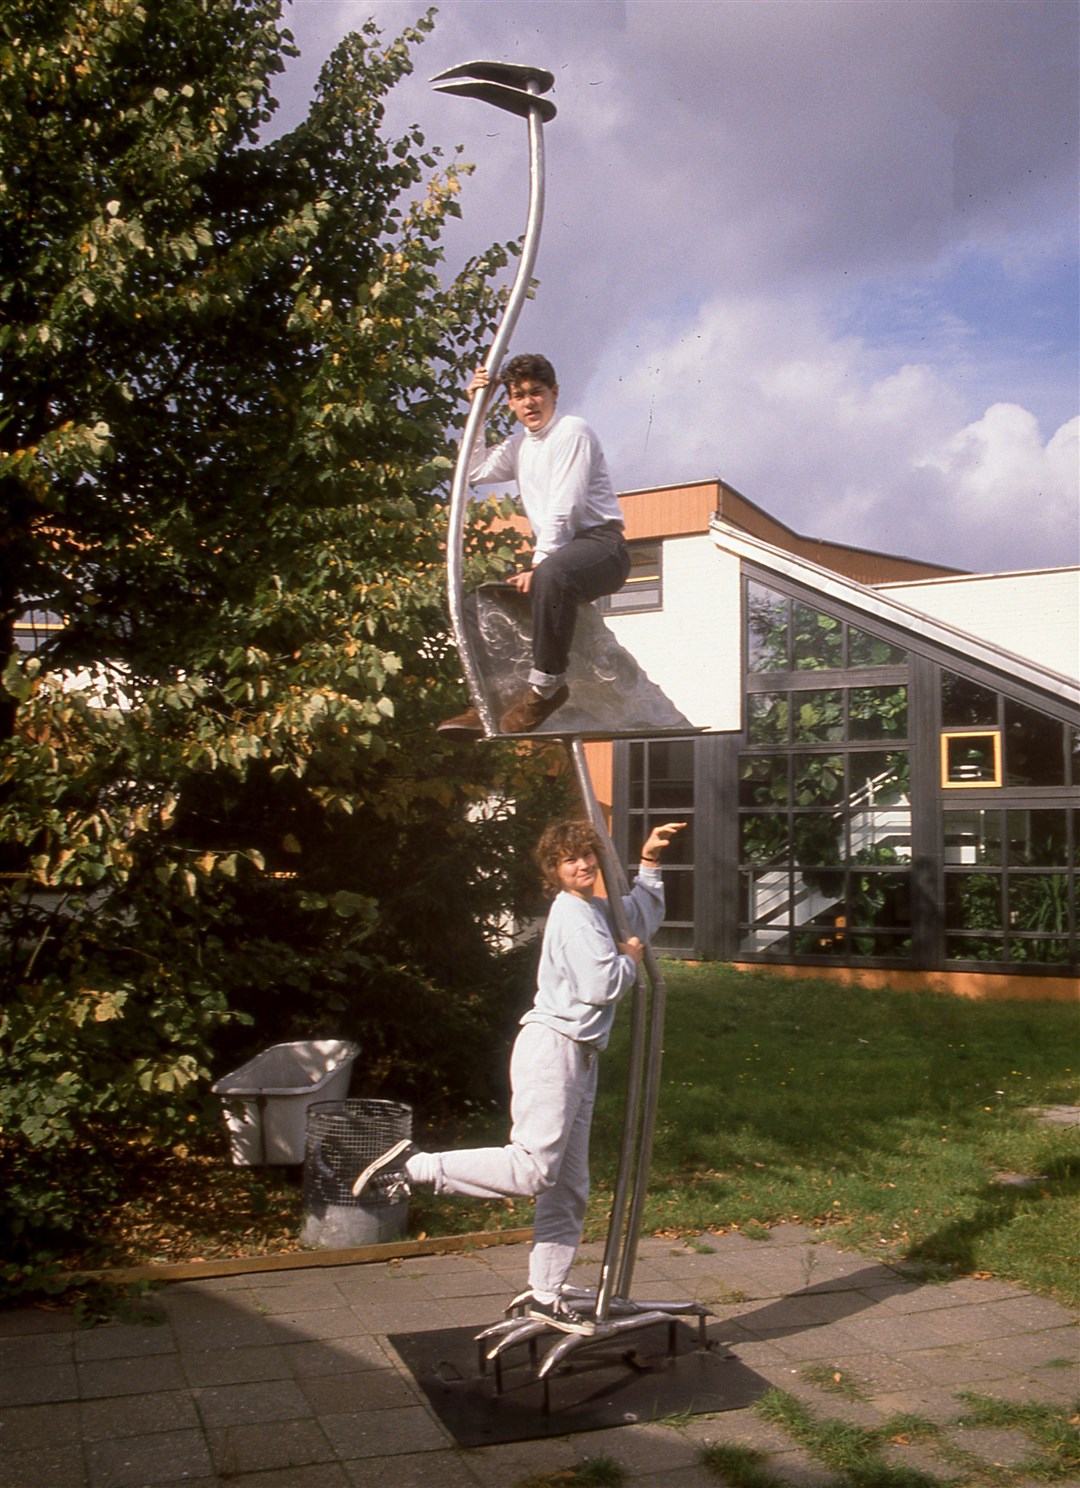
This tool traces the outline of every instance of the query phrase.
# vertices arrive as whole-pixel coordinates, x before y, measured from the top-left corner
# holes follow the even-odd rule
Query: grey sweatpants
[[[588,1148],[598,1075],[598,1050],[569,1039],[543,1024],[529,1023],[520,1028],[511,1057],[511,1127],[509,1143],[502,1147],[466,1149],[433,1154],[417,1153],[405,1165],[414,1182],[433,1182],[436,1192],[483,1198],[507,1196],[536,1196],[533,1248],[530,1255],[529,1282],[532,1291],[559,1293],[576,1255],[589,1196]]]

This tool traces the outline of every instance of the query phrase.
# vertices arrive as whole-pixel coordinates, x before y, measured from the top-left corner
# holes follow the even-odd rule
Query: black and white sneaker
[[[368,1164],[353,1183],[352,1192],[353,1197],[359,1197],[372,1180],[381,1174],[394,1169],[403,1170],[403,1160],[415,1149],[410,1139],[401,1139]]]
[[[595,1333],[596,1327],[594,1320],[583,1315],[561,1298],[557,1297],[554,1301],[544,1302],[532,1297],[527,1304],[526,1314],[530,1319],[544,1322],[557,1329],[569,1333],[588,1335]]]

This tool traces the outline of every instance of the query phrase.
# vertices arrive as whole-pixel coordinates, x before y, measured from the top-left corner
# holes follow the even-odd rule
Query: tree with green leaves
[[[293,49],[273,0],[0,0],[0,488],[0,624],[4,717],[0,790],[2,989],[4,1229],[29,1253],[79,1225],[110,1188],[114,1144],[135,1130],[172,1140],[206,1109],[209,1074],[280,1038],[340,1035],[359,1041],[365,1089],[432,1102],[475,1085],[488,1063],[462,1051],[488,1050],[516,985],[498,925],[528,898],[523,846],[561,788],[539,753],[445,745],[432,726],[461,697],[457,658],[448,641],[443,589],[444,495],[462,410],[462,370],[479,360],[500,308],[494,277],[509,251],[498,245],[444,284],[440,240],[466,168],[440,162],[416,130],[385,140],[382,105],[433,19],[386,44],[372,23],[345,39],[326,65],[307,119],[284,137],[266,141],[274,78]],[[470,529],[470,580],[509,560],[510,536]],[[17,620],[33,608],[58,622],[32,655],[15,646]]]

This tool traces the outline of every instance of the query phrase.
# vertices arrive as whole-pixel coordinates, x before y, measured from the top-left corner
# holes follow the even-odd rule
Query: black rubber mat
[[[517,1345],[502,1358],[502,1393],[498,1393],[492,1364],[482,1376],[475,1327],[390,1335],[389,1340],[429,1400],[440,1419],[459,1444],[467,1447],[572,1434],[672,1417],[728,1411],[748,1407],[769,1389],[767,1381],[740,1363],[723,1345],[710,1339],[706,1348],[699,1348],[697,1330],[680,1324],[675,1331],[675,1355],[668,1354],[669,1330],[665,1322],[628,1335],[592,1341],[575,1351],[549,1379],[546,1410],[544,1385],[536,1380],[527,1345]],[[558,1340],[552,1334],[546,1348]]]

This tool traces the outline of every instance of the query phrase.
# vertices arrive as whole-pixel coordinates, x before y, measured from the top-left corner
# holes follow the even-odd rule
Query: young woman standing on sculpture
[[[432,1184],[437,1192],[476,1197],[535,1196],[534,1242],[530,1253],[528,1315],[567,1332],[590,1333],[596,1325],[563,1300],[561,1293],[579,1245],[589,1194],[589,1140],[597,1083],[599,1053],[607,1046],[618,1003],[634,984],[645,943],[654,935],[664,917],[664,893],[658,858],[685,823],[669,823],[653,828],[642,849],[639,871],[622,903],[630,933],[626,942],[617,942],[609,902],[596,893],[599,871],[597,835],[588,821],[567,821],[547,828],[535,854],[546,887],[554,896],[543,937],[534,1003],[522,1019],[511,1060],[511,1132],[507,1146],[432,1153],[419,1151],[408,1141],[399,1142],[375,1159],[357,1179],[352,1192],[359,1195],[369,1183],[403,1172],[409,1184]]]

